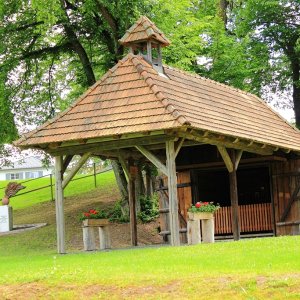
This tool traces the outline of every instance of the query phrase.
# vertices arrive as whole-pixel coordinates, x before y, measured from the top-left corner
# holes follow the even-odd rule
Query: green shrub
[[[138,218],[141,222],[146,223],[151,221],[157,218],[159,214],[159,207],[158,200],[158,196],[156,193],[151,196],[152,197],[146,196],[142,196],[139,198],[141,210],[138,214]]]
[[[129,212],[127,208],[122,207],[122,203],[124,203],[124,200],[120,199],[115,204],[113,208],[109,213],[109,220],[112,222],[125,223],[129,222]]]

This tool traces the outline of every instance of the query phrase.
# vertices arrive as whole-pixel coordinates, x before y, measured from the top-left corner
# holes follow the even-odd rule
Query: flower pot
[[[188,212],[188,216],[189,220],[199,220],[212,219],[214,218],[214,214],[213,213],[205,212]]]
[[[98,227],[104,226],[109,224],[109,219],[86,219],[84,220],[83,221],[83,226],[85,227],[89,226]]]

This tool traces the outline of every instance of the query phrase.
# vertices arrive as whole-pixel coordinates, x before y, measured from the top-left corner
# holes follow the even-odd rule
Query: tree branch
[[[45,55],[52,54],[56,54],[66,50],[69,51],[71,50],[72,45],[70,42],[66,42],[66,43],[58,45],[51,47],[47,47],[32,51],[28,52],[26,52],[19,58],[22,60],[29,58],[36,58],[41,57]]]

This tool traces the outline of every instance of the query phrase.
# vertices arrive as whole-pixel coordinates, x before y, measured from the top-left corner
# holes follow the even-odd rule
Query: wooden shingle
[[[276,147],[300,151],[300,134],[298,130],[289,124],[269,107],[265,102],[253,95],[199,76],[187,73],[164,65],[164,76],[157,72],[143,57],[129,54],[122,60],[68,109],[34,131],[27,134],[16,142],[15,145],[25,148],[46,144],[84,139],[91,139],[125,134],[149,132],[159,130],[168,130],[176,128],[188,127],[192,129],[203,130],[226,136],[244,139]]]
[[[147,17],[143,16],[141,16],[139,20],[127,30],[125,34],[119,41],[122,45],[127,45],[132,43],[135,42],[151,40],[155,40],[159,42],[162,46],[166,46],[170,45],[170,42],[162,32],[158,29],[154,23],[150,21]]]

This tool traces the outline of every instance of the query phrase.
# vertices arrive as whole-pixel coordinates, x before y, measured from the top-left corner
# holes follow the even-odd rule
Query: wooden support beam
[[[59,254],[63,254],[66,253],[65,248],[65,231],[64,210],[64,197],[62,183],[62,164],[63,166],[62,157],[60,156],[56,156],[55,159],[55,178],[56,182],[55,187],[55,196],[56,218],[57,240],[57,250]]]
[[[280,222],[284,222],[286,219],[291,209],[293,203],[300,195],[300,184],[298,184],[292,194],[283,212],[281,217],[280,218]]]
[[[175,154],[175,158],[176,158],[183,144],[185,139],[183,138],[181,138],[176,144]]]
[[[234,240],[236,241],[240,239],[240,228],[238,210],[238,198],[237,179],[236,170],[237,169],[233,168],[233,171],[229,173],[230,191],[231,204],[232,220],[232,228]],[[231,152],[231,160],[233,164],[234,166],[236,162],[236,160],[235,152],[233,149]]]
[[[170,213],[169,211],[171,238],[170,236],[170,241],[172,246],[179,246],[180,244],[179,228],[178,207],[177,184],[176,170],[175,157],[175,152],[174,141],[167,141],[166,144],[167,169],[168,177],[168,189],[169,201],[169,205]]]
[[[69,155],[65,156],[65,157],[63,161],[62,172],[62,174],[64,174],[67,168],[73,157],[73,155]]]
[[[152,63],[152,48],[151,41],[147,41],[147,58],[150,63]]]
[[[224,140],[221,141],[219,137],[212,134],[204,138],[202,134],[194,130],[190,132],[176,131],[169,131],[168,134],[175,137],[183,137],[187,139],[196,141],[202,143],[218,146],[219,145],[227,148],[231,148],[245,151],[262,155],[272,155],[275,148],[277,147],[266,146],[265,148],[261,148],[261,145],[257,144],[256,146],[252,140],[251,142],[239,140],[237,143],[236,139],[224,136]]]
[[[217,146],[218,150],[221,155],[224,162],[229,173],[233,172],[233,168],[234,169],[232,161],[228,153],[226,148],[223,146]]]
[[[235,170],[237,170],[243,153],[243,150],[238,150],[236,154],[235,163]]]
[[[291,149],[286,149],[282,148],[282,151],[287,154],[291,152]]]
[[[166,166],[150,151],[145,148],[146,147],[140,146],[135,146],[136,148],[137,149],[151,162],[163,173],[167,176],[168,176],[168,171]],[[173,143],[174,145],[174,142]],[[175,155],[175,152],[174,153]]]
[[[175,138],[171,136],[161,135],[152,135],[135,138],[124,139],[118,140],[113,140],[94,143],[89,143],[82,145],[79,144],[70,146],[65,146],[61,145],[60,147],[53,149],[44,149],[49,153],[54,156],[61,155],[71,155],[80,154],[88,152],[94,153],[100,153],[101,151],[126,148],[134,147],[137,145],[149,145],[165,143],[166,140],[171,140]]]
[[[135,189],[135,181],[137,173],[137,168],[134,164],[132,160],[129,160],[129,173],[128,188],[129,202],[130,218],[130,222],[131,242],[132,246],[137,246],[138,243],[137,238],[137,229],[136,210],[136,201],[135,194],[136,196]]]
[[[90,157],[91,153],[85,153],[80,159],[76,165],[71,169],[69,173],[63,181],[62,184],[62,188],[65,189],[65,188],[76,174],[78,171],[83,165],[87,160]]]
[[[120,163],[122,167],[124,173],[127,180],[128,181],[130,176],[128,166],[123,156],[124,155],[119,154],[118,157]]]

